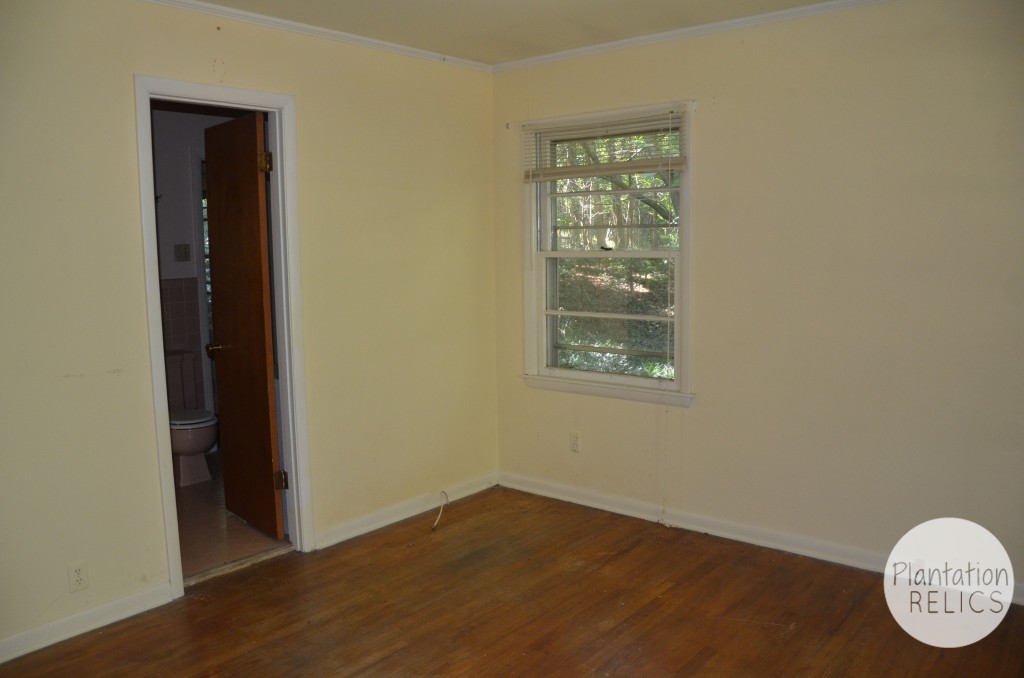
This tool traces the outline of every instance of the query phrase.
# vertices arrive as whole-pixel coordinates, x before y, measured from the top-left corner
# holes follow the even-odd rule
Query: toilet
[[[217,442],[218,422],[214,413],[203,408],[202,383],[202,369],[195,352],[187,351],[170,351],[165,354],[171,445],[176,486],[182,487],[211,480],[211,476],[205,454],[211,450]]]
[[[193,410],[170,411],[170,426],[171,448],[173,457],[175,482],[177,486],[182,487],[211,480],[211,476],[205,454],[211,450],[217,441],[217,417],[207,410]]]

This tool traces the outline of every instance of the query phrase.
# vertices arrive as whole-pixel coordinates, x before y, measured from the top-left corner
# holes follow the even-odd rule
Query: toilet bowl
[[[210,480],[211,476],[205,455],[213,447],[217,440],[217,417],[207,410],[184,410],[170,412],[171,446],[174,464],[175,484],[182,487]]]

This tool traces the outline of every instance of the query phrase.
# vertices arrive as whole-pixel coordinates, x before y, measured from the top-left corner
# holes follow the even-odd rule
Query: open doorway
[[[249,389],[217,388],[218,365],[229,358],[214,359],[220,350],[233,350],[220,335],[226,336],[231,313],[238,305],[224,283],[240,252],[256,246],[245,239],[269,243],[270,221],[264,206],[259,232],[229,233],[223,216],[241,213],[241,206],[223,202],[239,200],[220,186],[235,176],[214,176],[212,182],[220,194],[211,206],[210,164],[215,172],[235,174],[241,170],[216,147],[208,164],[206,138],[251,117],[259,118],[261,152],[265,152],[265,113],[239,109],[156,100],[151,102],[157,238],[160,263],[161,304],[179,539],[183,575],[186,585],[293,549],[283,528],[283,505],[273,487],[268,488],[275,516],[270,518],[270,527],[245,511],[251,495],[260,491],[258,474],[244,473],[254,465],[242,456],[262,444],[279,469],[279,441],[252,440],[254,435],[277,438],[276,399],[262,405],[271,409],[272,422],[256,435],[250,409],[261,405],[235,402],[250,399]],[[248,298],[254,295],[257,313],[274,305],[269,282],[242,291]],[[262,381],[276,393],[277,375],[256,366],[259,373],[246,381]],[[267,322],[267,364],[274,364],[272,315]],[[240,442],[230,428],[232,416],[250,439]],[[262,255],[269,273],[274,267],[268,246]],[[263,184],[269,183],[269,170],[257,178]],[[222,285],[213,285],[214,271],[220,275]],[[251,369],[236,359],[234,369]],[[243,321],[249,321],[252,313],[243,313]],[[211,247],[211,241],[219,242],[219,249]]]
[[[203,348],[214,343],[216,328],[216,288],[210,290],[213,300],[213,324],[206,313],[205,236],[201,228],[204,149],[199,141],[188,144],[187,189],[191,210],[179,210],[193,228],[186,237],[157,238],[159,223],[173,213],[161,186],[174,184],[156,180],[153,160],[159,161],[160,127],[152,115],[169,116],[199,129],[229,125],[228,120],[259,118],[260,143],[276,157],[276,171],[265,175],[263,242],[262,261],[269,277],[263,297],[268,308],[274,307],[275,322],[267,321],[267,338],[274,351],[273,367],[263,377],[268,389],[273,430],[276,498],[280,517],[272,549],[260,550],[264,553],[283,547],[280,539],[286,532],[293,547],[306,551],[313,549],[306,436],[296,221],[294,158],[294,101],[286,96],[136,76],[136,98],[139,139],[139,165],[153,380],[153,393],[172,596],[183,595],[186,576],[192,577],[191,564],[187,575],[182,562],[190,545],[186,544],[186,515],[177,509],[182,488],[175,481],[175,466],[170,441],[172,383],[165,352],[191,353],[195,362],[184,373],[194,378],[194,399],[203,406],[218,408],[224,399],[216,393],[214,370]],[[164,298],[195,321],[179,336],[184,324],[173,320],[165,331]],[[214,450],[207,466],[214,478],[223,469]],[[173,301],[167,290],[177,298],[193,296],[196,303]],[[216,269],[216,250],[210,252],[211,268]],[[224,492],[208,492],[213,498]]]

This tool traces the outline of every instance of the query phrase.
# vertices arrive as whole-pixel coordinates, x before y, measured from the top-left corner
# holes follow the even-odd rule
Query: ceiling
[[[819,0],[208,0],[195,6],[211,5],[416,49],[491,66],[665,33],[682,31],[774,13],[788,13],[812,6],[846,5],[842,0],[823,3]]]

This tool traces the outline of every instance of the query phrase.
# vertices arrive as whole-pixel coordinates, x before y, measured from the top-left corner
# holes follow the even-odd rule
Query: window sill
[[[647,389],[593,382],[588,382],[543,376],[524,374],[523,379],[529,387],[586,395],[688,408],[695,399],[695,394],[651,389]]]

